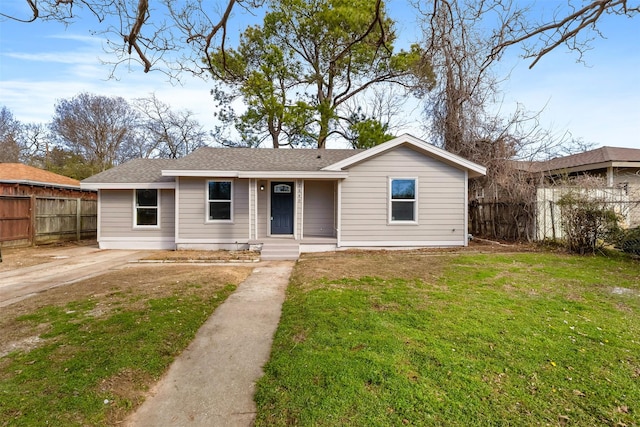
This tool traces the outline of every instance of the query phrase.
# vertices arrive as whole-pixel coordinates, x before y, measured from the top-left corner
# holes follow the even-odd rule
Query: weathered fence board
[[[77,198],[64,198],[33,196],[0,196],[0,241],[6,245],[16,246],[28,244],[38,244],[63,240],[75,240],[95,238],[97,230],[97,201]]]
[[[474,201],[469,206],[469,231],[471,234],[494,239],[514,241],[525,240],[529,241],[535,237],[535,204],[517,203],[489,202],[478,203]]]
[[[8,196],[10,197],[0,197],[0,242],[15,241],[29,241],[31,238],[31,197]]]

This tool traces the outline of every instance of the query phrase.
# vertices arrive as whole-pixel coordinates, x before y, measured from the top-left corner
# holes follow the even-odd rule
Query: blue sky
[[[529,62],[518,59],[519,50],[513,48],[500,68],[501,77],[510,76],[502,86],[504,95],[501,111],[510,112],[518,102],[529,110],[543,110],[540,123],[559,135],[569,131],[573,137],[600,145],[640,148],[640,18],[608,17],[599,26],[606,38],[593,41],[593,49],[585,54],[586,65],[575,62],[577,57],[562,47],[543,58],[532,70],[528,69]],[[0,104],[8,107],[21,122],[48,122],[51,118],[56,100],[71,97],[83,91],[112,96],[121,96],[129,100],[155,92],[158,98],[177,109],[190,109],[207,130],[214,126],[212,97],[209,93],[213,83],[194,78],[185,77],[183,85],[171,85],[162,73],[144,74],[137,63],[130,68],[122,66],[117,70],[117,80],[107,80],[112,67],[101,63],[109,57],[102,52],[103,38],[91,34],[87,21],[80,21],[67,27],[61,24],[39,22],[27,24],[0,19]],[[390,0],[387,5],[393,18],[398,19],[398,32],[401,38],[409,42],[419,39],[412,12],[401,0]],[[22,0],[10,0],[2,2],[2,13],[24,7]],[[405,129],[419,137],[424,137],[417,121]],[[541,6],[556,4],[555,0],[537,2]],[[236,16],[235,20],[245,22],[246,18]],[[411,114],[420,119],[414,109]]]

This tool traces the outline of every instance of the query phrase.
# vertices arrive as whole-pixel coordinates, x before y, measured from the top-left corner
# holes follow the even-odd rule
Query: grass
[[[247,275],[250,269],[229,268],[225,271],[208,268],[162,267],[145,268],[141,267],[114,272],[78,283],[53,290],[3,309],[0,321],[0,342],[22,343],[18,348],[0,359],[0,426],[85,425],[114,425],[141,403],[147,390],[165,371],[173,360],[190,342],[201,325]]]
[[[357,253],[304,258],[295,269],[271,356],[257,390],[258,413],[256,425],[371,426],[408,425],[445,426],[491,425],[590,425],[640,426],[640,264],[625,257],[582,257],[545,253],[491,254],[447,254],[421,253],[368,255]]]

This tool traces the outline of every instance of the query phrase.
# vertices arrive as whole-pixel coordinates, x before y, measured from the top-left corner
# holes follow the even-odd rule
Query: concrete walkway
[[[269,358],[273,337],[279,321],[286,288],[294,263],[290,261],[260,263],[253,272],[201,327],[191,345],[179,356],[142,406],[124,424],[128,426],[207,426],[251,426],[255,419],[256,408],[253,398],[256,382],[263,374],[262,367]]]

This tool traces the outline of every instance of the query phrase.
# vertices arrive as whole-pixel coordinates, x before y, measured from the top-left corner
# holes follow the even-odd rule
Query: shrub
[[[616,247],[625,252],[637,255],[640,255],[640,226],[632,229],[626,230],[622,232],[618,243]]]
[[[561,197],[558,203],[561,209],[562,225],[564,233],[564,242],[567,249],[571,252],[583,254],[588,253],[594,253],[608,245],[612,245],[619,241],[621,230],[619,225],[620,216],[610,207],[610,203],[603,198],[585,194],[577,190],[573,190]]]

